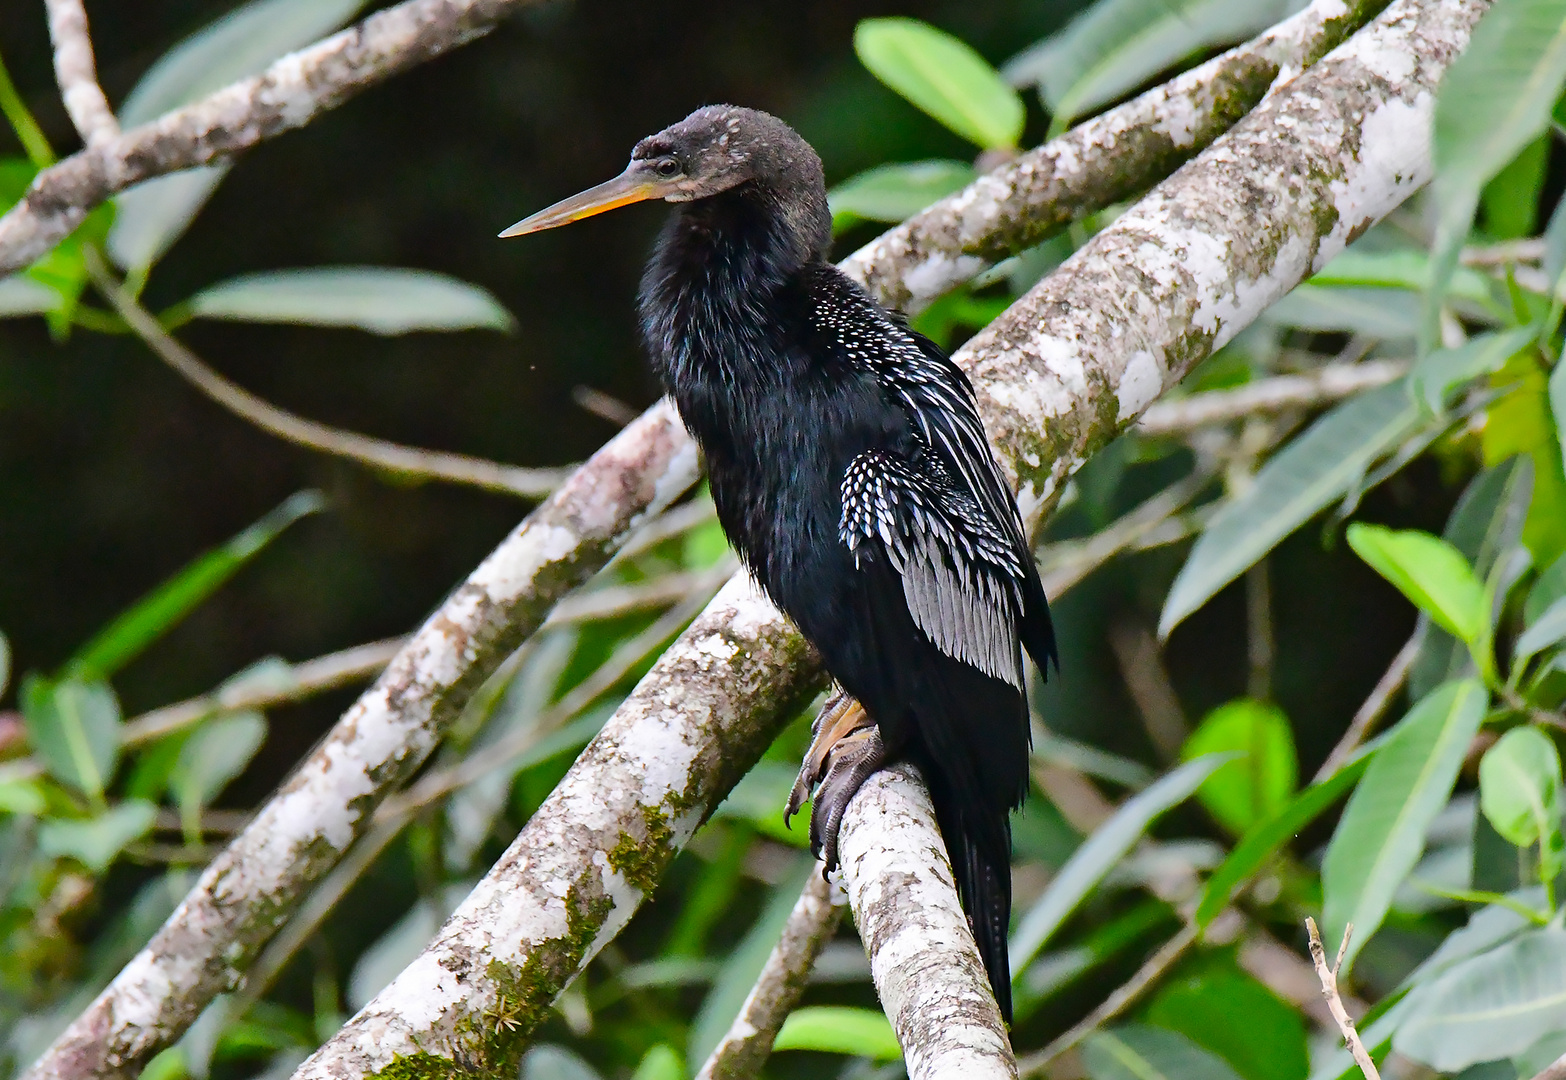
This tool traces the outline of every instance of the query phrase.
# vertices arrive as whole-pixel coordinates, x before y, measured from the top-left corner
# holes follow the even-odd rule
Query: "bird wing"
[[[841,482],[842,510],[838,536],[853,554],[856,568],[866,559],[884,559],[899,575],[907,608],[914,622],[940,651],[1020,690],[1024,687],[1019,635],[1025,571],[1015,545],[967,492],[951,478],[939,461],[926,454],[915,460],[887,451],[863,452],[851,462]]]

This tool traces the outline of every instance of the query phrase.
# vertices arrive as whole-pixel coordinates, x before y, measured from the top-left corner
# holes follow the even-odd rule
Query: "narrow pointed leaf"
[[[1514,648],[1514,663],[1520,663],[1566,639],[1566,597],[1561,597],[1553,602],[1519,637]],[[1,688],[4,680],[0,680]]]
[[[1271,857],[1302,830],[1347,794],[1368,766],[1371,754],[1363,752],[1331,776],[1303,791],[1270,818],[1254,826],[1239,842],[1206,882],[1195,916],[1198,925],[1204,928],[1228,905],[1236,888],[1262,868]]]
[[[24,721],[30,744],[52,777],[95,800],[100,800],[114,773],[120,750],[122,720],[118,701],[108,684],[70,680],[56,682],[32,677],[24,683],[20,697]]]
[[[1320,510],[1337,501],[1362,477],[1370,465],[1397,445],[1419,422],[1419,408],[1409,397],[1405,380],[1400,380],[1355,397],[1323,415],[1311,427],[1284,447],[1261,469],[1247,493],[1223,506],[1210,520],[1172,586],[1160,619],[1159,632],[1162,637]]]
[[[1234,757],[1229,754],[1212,754],[1186,763],[1129,799],[1080,846],[1052,880],[1040,899],[1019,920],[1010,942],[1011,967],[1015,977],[1020,975],[1049,939],[1114,866],[1126,855],[1158,817],[1190,796],[1215,770]]]
[[[1419,329],[1420,301],[1416,295],[1408,292],[1378,288],[1331,287],[1307,282],[1298,286],[1264,312],[1261,319],[1274,325],[1325,332],[1357,333],[1380,339],[1401,340],[1415,337]]]
[[[862,63],[882,82],[962,137],[986,149],[1015,147],[1025,121],[1025,110],[1017,93],[971,47],[953,36],[915,19],[899,18],[863,19],[856,28],[853,45]]]
[[[1450,968],[1422,993],[1392,1040],[1397,1052],[1442,1072],[1455,1073],[1476,1062],[1503,1059],[1522,1052],[1545,1034],[1566,1028],[1566,931],[1550,928],[1527,931],[1507,943]]]
[[[128,845],[144,836],[151,828],[156,817],[156,806],[144,800],[130,799],[89,820],[49,820],[40,827],[38,841],[40,851],[50,856],[68,856],[76,859],[96,873],[102,873]]]
[[[966,162],[938,159],[888,165],[870,169],[846,180],[827,193],[835,229],[857,221],[900,222],[918,213],[940,199],[966,186],[976,176],[972,165]]]
[[[448,331],[468,329],[512,330],[515,320],[486,289],[448,276],[420,270],[363,266],[283,270],[241,276],[209,287],[190,299],[190,310],[195,317],[240,321],[350,327],[388,336],[417,331]]]
[[[1485,629],[1487,619],[1485,590],[1460,552],[1447,541],[1417,530],[1395,531],[1379,526],[1354,523],[1347,530],[1347,541],[1359,556],[1448,632],[1472,645]]]
[[[244,770],[265,739],[268,725],[259,712],[247,711],[215,717],[203,724],[185,740],[169,780],[169,785],[183,811],[194,813],[206,806],[234,779]]]
[[[902,1055],[894,1030],[884,1014],[877,1010],[837,1006],[816,1006],[798,1009],[789,1015],[779,1032],[774,1046],[775,1050],[808,1050],[849,1055],[884,1061],[897,1060]]]
[[[1480,683],[1468,680],[1445,685],[1417,704],[1395,728],[1372,759],[1329,844],[1322,871],[1324,937],[1331,942],[1341,941],[1346,923],[1354,924],[1354,934],[1344,959],[1345,971],[1382,923],[1395,892],[1419,859],[1428,827],[1449,796],[1464,757],[1484,715],[1488,697]]]
[[[123,270],[143,272],[163,256],[188,227],[209,199],[230,168],[228,162],[183,171],[155,178],[129,188],[115,198],[115,221],[108,234],[106,244],[109,255]]]
[[[1239,1076],[1227,1062],[1197,1045],[1183,1035],[1163,1028],[1140,1025],[1124,1025],[1094,1033],[1083,1043],[1082,1062],[1091,1080],[1240,1080]]]
[[[1420,360],[1410,377],[1412,392],[1432,410],[1438,412],[1445,408],[1455,391],[1465,383],[1481,375],[1496,372],[1512,357],[1534,340],[1537,331],[1527,326],[1508,331],[1479,334],[1458,347],[1433,350]]]
[[[78,652],[66,665],[66,673],[77,678],[108,678],[176,625],[291,524],[324,508],[324,498],[316,491],[296,493],[268,514],[221,546],[201,555],[121,615]]]

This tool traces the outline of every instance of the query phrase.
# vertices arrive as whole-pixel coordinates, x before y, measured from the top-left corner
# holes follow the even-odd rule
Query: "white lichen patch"
[[[1139,350],[1131,356],[1121,377],[1117,390],[1117,421],[1123,423],[1137,415],[1161,394],[1164,388],[1162,369],[1157,359],[1149,350]]]
[[[1349,164],[1343,179],[1333,181],[1331,189],[1338,220],[1330,235],[1325,239],[1315,261],[1317,270],[1340,251],[1368,224],[1380,219],[1429,181],[1433,173],[1431,150],[1431,131],[1434,108],[1434,95],[1421,89],[1409,100],[1391,99],[1364,117],[1361,127],[1361,152],[1358,160]]]

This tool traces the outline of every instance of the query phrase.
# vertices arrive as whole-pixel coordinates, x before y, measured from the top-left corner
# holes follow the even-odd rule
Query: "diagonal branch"
[[[53,58],[56,77],[67,112],[86,146],[95,149],[119,135],[120,129],[97,80],[94,57],[86,13],[82,0],[46,0],[49,29],[54,51]]]
[[[1430,126],[1436,83],[1487,5],[1486,0],[1401,0],[1112,224],[957,355],[974,380],[1003,460],[1021,477],[1028,517],[1033,521],[1085,455],[1126,427],[1184,373],[1420,186],[1431,174],[1428,142],[1407,136]],[[297,1080],[344,1080],[408,1067],[447,1075],[458,1068],[508,1073],[552,1000],[620,928],[731,781],[749,768],[816,676],[815,661],[780,615],[737,578],[664,656],[422,956],[299,1068]],[[883,1000],[897,1000],[889,957],[871,956]],[[853,851],[863,840],[851,825],[839,839]],[[854,910],[861,925],[876,912]]]
[[[635,528],[685,492],[698,475],[695,448],[666,401],[660,403],[624,430],[537,509],[449,598],[252,823],[209,868],[157,936],[27,1072],[26,1080],[128,1077],[181,1034],[214,996],[238,980],[276,928],[367,827],[370,811],[421,764],[471,693],[542,620],[552,604],[602,566]],[[433,20],[422,33],[406,22],[410,12],[473,13],[482,5],[408,0],[250,80],[116,140],[105,156],[143,148],[138,167],[153,175],[206,160],[204,147],[250,145],[281,127],[269,86],[312,80],[324,96],[299,103],[307,118],[379,77],[377,63],[406,66],[453,43],[448,22]],[[27,201],[0,220],[0,268],[19,266],[54,241],[72,218],[116,188],[82,164],[39,177]],[[934,214],[958,218],[980,207],[999,230],[1029,209],[1027,199],[977,185],[944,201],[889,237],[911,237],[928,258],[899,257],[903,241],[893,242],[884,256],[866,248],[844,264],[887,298],[899,275],[942,264]],[[1307,63],[1357,27],[1372,5],[1347,6],[1340,0],[1317,0],[1295,20],[1314,18],[1315,33],[1302,36],[1298,64]],[[753,632],[787,636],[779,617],[747,609]],[[1151,121],[1166,126],[1191,120],[1193,105],[1183,99],[1166,115],[1153,110]],[[782,720],[759,707],[749,722],[766,729]],[[670,731],[683,732],[690,718],[671,706]],[[1099,154],[1088,171],[1118,169],[1114,156]],[[418,58],[398,52],[398,42],[423,42]],[[590,919],[577,929],[591,941],[603,925]],[[767,670],[788,682],[797,675],[783,664]],[[509,6],[493,1],[481,7],[497,19]],[[640,810],[631,810],[624,827],[642,830]],[[471,34],[483,28],[457,20]]]

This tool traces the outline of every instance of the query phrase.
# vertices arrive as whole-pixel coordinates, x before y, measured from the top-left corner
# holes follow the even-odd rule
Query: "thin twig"
[[[162,360],[212,400],[247,421],[286,441],[406,476],[461,484],[532,499],[541,498],[559,485],[570,470],[524,468],[453,453],[411,447],[339,429],[294,415],[264,400],[218,374],[162,327],[158,320],[112,277],[99,254],[87,249],[88,267],[96,286],[138,337]]]
[[[1201,936],[1201,932],[1193,921],[1187,923],[1149,958],[1128,981],[1113,992],[1085,1018],[1037,1052],[1018,1059],[1019,1078],[1042,1074],[1053,1061],[1083,1041],[1087,1036],[1130,1006],[1171,968]]]
[[[1395,381],[1410,370],[1408,360],[1379,360],[1360,363],[1330,363],[1310,373],[1274,376],[1232,389],[1207,391],[1150,406],[1138,422],[1136,430],[1145,435],[1182,435],[1201,427],[1230,422],[1254,415],[1279,412],[1293,408],[1306,408],[1331,402]]]
[[[1343,766],[1363,742],[1376,722],[1386,713],[1392,701],[1405,683],[1419,652],[1421,635],[1416,632],[1400,649],[1367,698],[1354,715],[1346,731],[1332,750],[1312,781],[1318,783],[1332,775]]]
[[[128,721],[122,732],[122,744],[129,747],[144,744],[200,722],[214,713],[267,708],[297,702],[314,695],[367,679],[379,673],[407,640],[401,637],[364,644],[292,665],[283,664],[276,674],[254,680],[240,679],[231,686],[149,711]]]
[[[1467,247],[1461,253],[1461,264],[1470,267],[1493,267],[1519,263],[1538,263],[1544,258],[1545,244],[1543,236],[1499,242],[1491,245]]]
[[[1380,1080],[1378,1071],[1370,1055],[1365,1048],[1339,994],[1336,980],[1352,934],[1352,924],[1346,924],[1343,937],[1335,962],[1329,968],[1319,930],[1313,918],[1307,917],[1306,921],[1311,955],[1322,987],[1322,993],[1344,1039],[1349,1049],[1366,1080]]]
[[[96,148],[119,135],[120,129],[98,82],[87,17],[82,0],[45,0],[52,43],[54,68],[66,110],[86,146]]]
[[[1265,701],[1271,698],[1275,645],[1272,614],[1271,586],[1268,560],[1264,555],[1245,573],[1245,591],[1247,606],[1247,654],[1248,664],[1247,695],[1254,700]]]
[[[750,1080],[758,1075],[787,1016],[798,1003],[820,950],[832,939],[843,913],[842,900],[834,897],[835,890],[819,867],[811,875],[762,971],[728,1031],[697,1074],[697,1080]]]
[[[1139,622],[1127,620],[1112,625],[1108,637],[1125,685],[1140,715],[1155,750],[1165,762],[1177,760],[1190,729],[1167,669],[1163,662],[1156,637]]]

